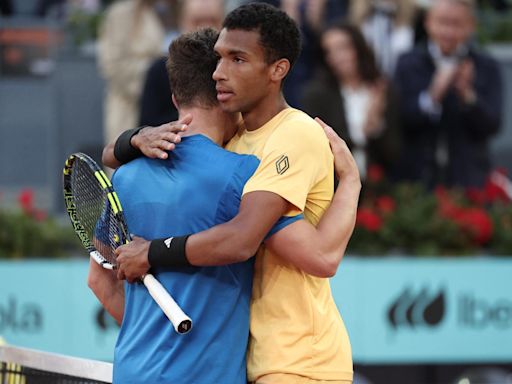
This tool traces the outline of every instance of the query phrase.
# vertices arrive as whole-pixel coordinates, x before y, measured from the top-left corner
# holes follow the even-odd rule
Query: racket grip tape
[[[98,251],[95,250],[90,252],[90,257],[94,260],[100,265],[104,268],[107,269],[111,270],[115,269],[113,265],[108,262]]]
[[[180,334],[186,334],[192,329],[192,320],[182,310],[171,296],[156,279],[152,274],[148,274],[142,277],[142,281],[152,297],[162,310],[171,322],[176,332]]]

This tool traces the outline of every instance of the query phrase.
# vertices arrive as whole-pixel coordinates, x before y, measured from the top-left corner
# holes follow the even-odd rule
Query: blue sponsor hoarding
[[[457,259],[363,258],[342,261],[339,272],[332,280],[332,290],[351,337],[354,360],[361,363],[414,363],[439,362],[443,363],[492,362],[512,362],[512,259],[472,258]]]
[[[76,356],[111,361],[113,357],[113,347],[117,336],[118,328],[114,321],[103,309],[87,286],[87,278],[88,260],[81,259],[73,261],[30,261],[0,262],[0,334],[9,344]]]
[[[425,363],[512,362],[512,259],[475,258],[469,259],[418,259],[389,258],[345,258],[337,274],[331,281],[333,294],[350,334],[355,362],[372,364],[399,363]],[[0,261],[0,335],[11,344],[21,346],[94,359],[111,360],[118,328],[114,321],[107,315],[86,285],[88,259],[51,261]]]

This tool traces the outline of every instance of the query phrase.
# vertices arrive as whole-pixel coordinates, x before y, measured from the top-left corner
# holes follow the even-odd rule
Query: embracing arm
[[[255,191],[245,194],[241,201],[239,213],[230,221],[189,237],[186,244],[186,253],[188,261],[193,265],[202,266],[221,265],[244,261],[255,255],[265,236],[288,208],[288,202],[278,195],[271,192]]]
[[[305,220],[300,220],[285,227],[269,238],[265,243],[278,256],[310,274],[320,277],[328,277],[334,275],[346,248],[354,227],[359,193],[361,185],[358,173],[347,173],[343,178],[330,206],[323,216],[316,228]],[[206,266],[223,265],[245,261],[254,255],[265,236],[276,222],[289,208],[289,203],[280,196],[272,192],[254,191],[243,196],[238,215],[230,221],[189,237],[185,247],[186,258],[190,264],[197,266]]]
[[[117,280],[113,272],[105,269],[95,262],[94,260],[90,259],[89,273],[87,282],[89,287],[93,292],[108,313],[115,319],[118,324],[121,324],[123,318],[125,299],[123,282]]]
[[[329,139],[335,160],[336,171],[341,181],[332,202],[316,228],[304,220],[292,224],[273,235],[266,243],[277,255],[310,274],[321,277],[330,276],[334,274],[343,254],[354,227],[358,199],[361,186],[356,164],[344,141],[340,139],[332,129],[319,120]],[[223,265],[246,260],[255,254],[264,237],[281,216],[289,210],[289,202],[273,192],[253,191],[243,196],[238,215],[230,221],[194,235],[188,237],[184,249],[188,263],[199,266]],[[133,280],[149,270],[148,253],[151,242],[135,237],[131,244],[120,246],[116,251],[118,255],[117,261],[119,266],[118,277]],[[166,261],[171,257],[164,248]]]
[[[285,227],[269,238],[265,243],[273,253],[309,274],[320,277],[329,277],[334,275],[343,256],[347,245],[354,229],[361,183],[357,166],[345,142],[328,126],[317,118],[318,123],[322,126],[329,140],[334,155],[336,171],[340,182],[331,204],[316,227],[304,220],[300,220]],[[186,244],[186,253],[188,261],[194,265],[220,265],[243,261],[254,255],[264,237],[275,223],[289,208],[289,203],[280,196],[271,192],[255,191],[246,194],[242,199],[239,214],[233,219],[226,223],[189,237]]]
[[[288,261],[305,272],[318,277],[333,277],[344,254],[347,245],[354,229],[359,193],[361,186],[359,178],[344,178],[340,183],[330,206],[325,213],[316,228],[304,219],[291,224],[270,237],[265,243],[270,250],[281,258]]]
[[[192,120],[192,116],[188,114],[181,119],[177,121],[164,124],[157,127],[144,127],[140,129],[131,129],[124,132],[113,142],[109,143],[103,150],[102,157],[103,164],[114,169],[127,162],[141,156],[152,158],[166,159],[168,155],[166,151],[172,151],[177,143],[181,142],[181,132],[185,131]]]
[[[211,266],[231,264],[244,261],[255,255],[264,238],[273,226],[288,208],[288,202],[278,195],[271,192],[256,191],[245,194],[241,201],[239,212],[232,220],[209,229],[189,236],[184,244],[184,238],[173,238],[171,247],[163,245],[169,239],[158,239],[150,241],[134,236],[131,242],[116,249],[118,269],[117,274],[118,279],[126,279],[131,283],[148,271],[150,267],[172,268],[176,266],[177,260],[179,265],[186,264],[196,266]],[[176,239],[181,244],[178,259],[172,252]]]

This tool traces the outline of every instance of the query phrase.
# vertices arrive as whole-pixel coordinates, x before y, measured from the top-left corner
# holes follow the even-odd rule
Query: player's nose
[[[226,73],[222,59],[218,61],[215,71],[213,73],[212,77],[214,81],[227,80]]]

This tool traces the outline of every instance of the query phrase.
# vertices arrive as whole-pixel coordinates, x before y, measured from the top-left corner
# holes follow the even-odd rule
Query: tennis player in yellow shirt
[[[257,252],[251,310],[251,335],[248,352],[248,380],[257,384],[351,383],[353,375],[350,342],[343,322],[334,302],[327,277],[335,273],[352,232],[360,187],[359,175],[352,159],[337,168],[341,181],[333,200],[333,157],[322,127],[304,113],[288,106],[282,94],[282,83],[300,52],[300,33],[295,23],[282,11],[262,3],[252,3],[235,9],[227,16],[215,48],[219,61],[213,77],[217,85],[217,98],[225,112],[241,112],[244,124],[225,148],[236,152],[255,154],[260,160],[259,168],[245,186],[239,214],[231,221],[197,234],[173,238],[170,248],[163,246],[165,238],[149,242],[138,238],[118,250],[120,267],[119,276],[132,280],[165,259],[165,265],[181,266],[188,265],[219,265],[245,260]],[[145,155],[163,157],[179,138],[164,129],[150,132],[145,129],[132,136],[128,136],[128,145],[142,150]],[[260,244],[270,228],[282,215],[294,215],[301,212],[314,227],[303,220],[288,226]],[[116,166],[124,155],[123,142],[119,140],[105,149],[104,163]],[[349,152],[344,146],[335,149]],[[328,135],[334,133],[325,126]]]

